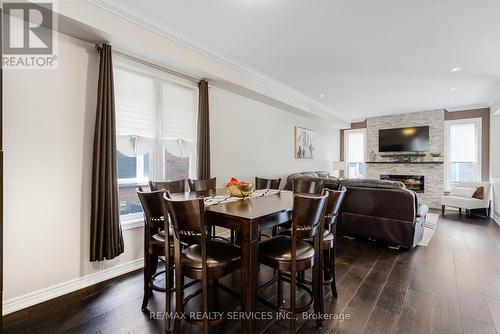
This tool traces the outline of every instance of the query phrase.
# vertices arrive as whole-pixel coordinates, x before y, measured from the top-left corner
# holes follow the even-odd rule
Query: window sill
[[[121,223],[122,231],[130,230],[133,229],[142,228],[144,225],[144,221],[141,217],[141,219],[133,219],[125,221]]]

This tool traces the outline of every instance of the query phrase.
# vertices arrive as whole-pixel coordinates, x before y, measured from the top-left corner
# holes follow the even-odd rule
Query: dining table
[[[249,334],[255,332],[255,320],[253,316],[257,306],[257,298],[259,240],[262,231],[287,222],[291,220],[293,205],[293,192],[284,190],[280,191],[270,191],[255,192],[253,196],[240,199],[231,198],[226,195],[225,188],[202,192],[189,192],[172,195],[175,199],[190,199],[204,197],[206,205],[205,213],[208,225],[213,225],[234,230],[239,234],[239,244],[241,252],[241,312],[243,312],[241,328],[242,333]]]

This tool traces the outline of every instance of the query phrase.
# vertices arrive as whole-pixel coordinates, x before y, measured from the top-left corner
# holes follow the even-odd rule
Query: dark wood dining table
[[[217,204],[206,207],[207,224],[235,230],[240,233],[241,263],[241,311],[245,313],[242,322],[242,333],[255,333],[255,322],[252,315],[256,310],[257,303],[258,257],[259,238],[262,230],[268,229],[291,220],[293,205],[293,194],[289,191],[254,198],[250,198],[229,202]],[[175,198],[179,199],[183,198],[188,199],[225,194],[225,190],[221,189],[214,192],[194,192],[172,195]]]

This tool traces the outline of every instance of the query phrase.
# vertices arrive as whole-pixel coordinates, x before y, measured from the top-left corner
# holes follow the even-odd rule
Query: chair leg
[[[305,281],[305,271],[299,271],[297,277],[298,275],[298,281],[301,282]]]
[[[296,291],[297,273],[292,265],[292,269],[290,275],[290,293],[289,291],[290,299],[290,308],[294,314],[293,313],[290,319],[290,333],[296,333],[296,316],[295,312],[296,300]]]
[[[208,317],[208,283],[206,279],[202,281],[202,287],[203,311],[203,317],[204,315],[203,322],[203,332],[204,334],[208,334],[209,330]]]
[[[175,318],[174,325],[174,333],[179,333],[181,322],[180,314],[182,314],[183,310],[183,295],[182,282],[183,280],[180,268],[176,268],[175,273],[175,283],[176,289],[175,287],[176,303],[175,308],[177,315]]]
[[[166,311],[165,322],[165,333],[170,333],[170,321],[171,301],[171,294],[170,290],[172,283],[173,276],[171,274],[171,268],[170,257],[168,253],[168,251],[165,257],[165,270],[166,302],[165,313]]]
[[[335,257],[336,247],[334,246],[330,251],[329,260],[330,258],[330,269],[332,281],[331,282],[331,287],[332,295],[336,298],[338,297],[336,285],[335,268]]]
[[[207,237],[212,240],[215,235],[214,230],[214,226],[212,225],[208,227],[207,232]]]
[[[152,290],[150,286],[150,282],[152,277],[154,273],[152,266],[153,261],[151,259],[153,255],[149,254],[149,250],[148,252],[147,249],[144,258],[144,295],[141,310],[144,311],[147,309],[148,301],[150,297],[152,294]]]
[[[277,271],[278,278],[277,282],[278,286],[277,297],[277,304],[279,308],[282,305],[283,301],[283,283],[281,277],[282,273],[281,271]]]
[[[173,266],[171,266],[171,268],[169,270],[170,279],[169,280],[169,286],[170,284],[169,288],[171,289],[175,287],[174,279],[175,275],[175,270]]]
[[[219,291],[218,284],[219,284],[217,279],[214,279],[213,282],[213,298],[212,298],[214,310],[218,306],[219,300]]]
[[[466,209],[466,217],[469,218],[471,217],[471,211],[468,209]]]
[[[459,210],[459,215],[462,215],[462,209],[461,208],[457,209]]]
[[[442,213],[444,216],[445,212],[445,205],[442,205]]]
[[[312,269],[313,271],[312,286],[314,302],[313,303],[314,312],[318,315],[322,314],[324,309],[323,300],[323,296],[322,292],[323,288],[322,280],[323,270],[320,256],[317,255],[316,258],[315,263]],[[323,328],[322,327],[322,321],[320,316],[318,316],[316,320],[316,324],[319,329]]]
[[[323,255],[323,275],[324,281],[328,280],[330,279],[332,275],[331,270],[331,263],[330,254],[331,254],[330,250],[324,250]]]

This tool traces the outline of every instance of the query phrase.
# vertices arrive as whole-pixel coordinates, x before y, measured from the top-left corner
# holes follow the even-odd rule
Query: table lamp
[[[332,165],[332,169],[339,172],[338,173],[339,178],[344,178],[344,172],[346,168],[346,164],[345,161],[333,161]]]

